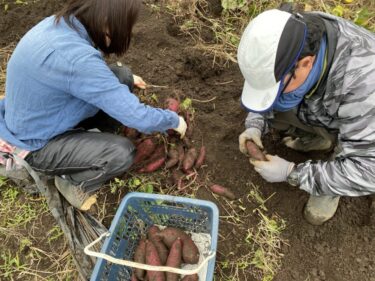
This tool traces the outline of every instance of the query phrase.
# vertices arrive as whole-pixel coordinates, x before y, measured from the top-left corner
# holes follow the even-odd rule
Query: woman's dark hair
[[[123,55],[128,49],[130,44],[132,29],[137,19],[140,7],[140,0],[68,0],[63,8],[56,16],[56,23],[58,23],[62,17],[72,28],[75,28],[71,16],[75,16],[85,27],[91,39],[98,48],[106,54],[110,54]],[[111,40],[111,41],[108,47],[106,43],[106,34]]]
[[[302,16],[303,17],[299,19],[304,22],[306,24],[307,28],[307,35],[306,39],[305,44],[299,58],[299,60],[307,56],[312,56],[317,54],[319,50],[320,46],[321,40],[326,31],[324,23],[322,19],[317,15],[309,13],[301,13]]]

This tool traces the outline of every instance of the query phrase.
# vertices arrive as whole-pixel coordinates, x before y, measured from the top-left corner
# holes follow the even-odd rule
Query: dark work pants
[[[82,121],[77,127],[77,129],[69,131],[50,140],[45,147],[37,151],[31,152],[25,159],[35,171],[51,175],[63,176],[74,185],[80,185],[87,191],[95,191],[106,181],[122,174],[131,166],[135,152],[135,147],[129,139],[113,134],[121,128],[121,123],[113,119],[100,110],[95,116]],[[126,84],[124,77],[131,75],[132,82],[132,75],[126,67],[119,71],[117,66],[117,71],[113,71],[122,83]],[[91,132],[86,130],[97,128],[102,132]],[[128,88],[132,88],[131,84]]]

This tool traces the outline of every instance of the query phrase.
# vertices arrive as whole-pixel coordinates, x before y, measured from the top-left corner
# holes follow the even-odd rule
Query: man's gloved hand
[[[180,134],[181,139],[184,138],[187,128],[187,124],[184,119],[183,117],[179,116],[179,123],[178,127],[174,129],[174,130]]]
[[[254,169],[267,181],[272,183],[277,182],[282,182],[286,181],[288,176],[294,168],[295,164],[277,156],[270,155],[266,155],[267,161],[259,161],[250,159],[250,164],[254,165]]]
[[[248,152],[246,146],[246,141],[251,140],[260,148],[263,149],[263,145],[261,139],[261,132],[259,129],[255,128],[247,128],[239,137],[239,149],[243,154],[248,155]]]
[[[133,74],[134,86],[136,86],[138,88],[142,89],[146,89],[146,85],[147,86],[144,80],[139,76]]]

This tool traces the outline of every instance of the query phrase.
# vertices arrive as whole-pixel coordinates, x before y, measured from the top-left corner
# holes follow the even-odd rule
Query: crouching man
[[[289,133],[282,141],[286,146],[299,151],[326,150],[336,145],[331,159],[327,161],[308,161],[298,164],[290,162],[277,156],[267,155],[268,161],[250,160],[256,171],[268,182],[286,182],[308,192],[310,196],[304,210],[305,219],[312,224],[319,225],[333,217],[338,206],[340,196],[361,196],[375,193],[375,34],[343,19],[326,14],[316,12],[296,14],[274,9],[264,12],[251,21],[242,36],[238,51],[238,62],[245,81],[242,96],[242,104],[249,112],[245,123],[246,129],[239,137],[240,152],[246,153],[245,142],[251,140],[262,148],[262,136],[268,132],[271,127]]]

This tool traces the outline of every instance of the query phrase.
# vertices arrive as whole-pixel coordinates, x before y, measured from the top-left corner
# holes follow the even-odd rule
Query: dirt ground
[[[265,199],[272,195],[266,204],[269,214],[277,214],[286,221],[286,228],[282,233],[282,238],[288,243],[282,245],[282,264],[274,279],[278,281],[301,280],[310,280],[349,281],[362,280],[375,281],[375,241],[374,236],[375,226],[371,211],[371,201],[369,197],[355,198],[342,198],[337,213],[334,218],[322,226],[312,226],[305,222],[302,216],[303,206],[308,198],[308,194],[286,184],[268,184],[250,166],[247,159],[238,151],[238,136],[244,128],[244,121],[246,114],[239,102],[243,81],[238,67],[234,64],[225,67],[213,66],[212,58],[193,48],[193,42],[180,34],[169,15],[153,11],[144,5],[134,32],[134,36],[130,50],[120,61],[130,66],[134,73],[140,75],[150,84],[169,85],[169,89],[156,89],[151,92],[163,98],[178,91],[184,97],[193,98],[193,106],[196,110],[194,143],[206,145],[208,153],[204,174],[213,181],[231,188],[238,196],[246,209],[240,216],[242,223],[234,223],[230,220],[222,218],[220,222],[220,236],[218,250],[216,280],[251,280],[256,280],[249,267],[237,275],[231,272],[231,268],[219,267],[229,256],[234,260],[247,254],[244,242],[248,229],[256,226],[258,222],[258,215],[252,211],[257,205],[245,199],[253,186],[257,186]],[[18,41],[26,31],[43,18],[55,12],[63,1],[40,0],[36,2],[23,5],[10,3],[7,12],[0,8],[0,48]],[[323,154],[302,154],[283,147],[276,137],[267,136],[265,143],[268,151],[297,162],[328,156]],[[202,188],[198,191],[197,198],[211,200],[218,204],[222,216],[226,216],[228,207],[224,200],[215,198],[207,189]],[[240,276],[232,279],[223,276]]]

